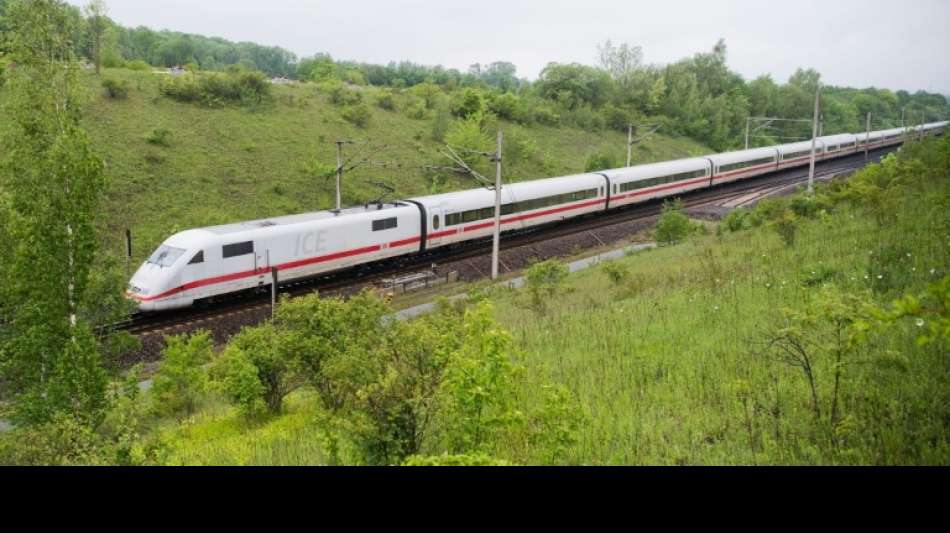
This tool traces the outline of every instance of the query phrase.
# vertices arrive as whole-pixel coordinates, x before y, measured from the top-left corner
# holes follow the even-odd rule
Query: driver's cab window
[[[200,264],[204,262],[203,250],[201,251],[200,251],[190,260],[188,264],[190,265],[195,264]]]

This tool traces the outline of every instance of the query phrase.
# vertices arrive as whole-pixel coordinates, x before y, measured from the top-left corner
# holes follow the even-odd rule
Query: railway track
[[[491,239],[487,238],[447,249],[440,249],[424,254],[389,261],[280,285],[278,294],[294,296],[319,291],[324,294],[335,294],[352,292],[385,278],[419,270],[446,261],[455,262],[482,256],[491,250]],[[197,326],[218,318],[270,307],[270,286],[265,291],[240,294],[202,306],[170,313],[148,314],[135,314],[126,321],[109,325],[105,329],[126,331],[138,336],[161,333],[187,326]],[[534,244],[658,215],[662,208],[662,200],[655,200],[612,211],[506,234],[502,242],[502,250]],[[729,209],[750,204],[778,191],[801,184],[807,179],[807,167],[781,170],[752,180],[730,183],[681,195],[684,207],[693,208],[727,203]],[[864,154],[857,154],[838,160],[819,163],[816,169],[816,180],[830,179],[843,173],[851,172],[865,166]],[[871,152],[870,162],[875,162],[897,148],[891,147]]]

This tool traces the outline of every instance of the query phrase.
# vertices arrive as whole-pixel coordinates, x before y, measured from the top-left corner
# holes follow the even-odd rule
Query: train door
[[[444,210],[440,207],[432,207],[427,210],[430,218],[428,221],[429,226],[427,247],[438,246],[441,244],[442,240],[441,234],[445,231],[445,227]]]

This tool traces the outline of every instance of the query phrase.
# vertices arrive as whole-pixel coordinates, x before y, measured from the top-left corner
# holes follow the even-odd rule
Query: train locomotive
[[[354,207],[335,211],[322,211],[187,230],[170,237],[140,266],[128,284],[127,297],[135,300],[142,313],[184,308],[230,294],[270,286],[276,269],[279,284],[485,238],[494,232],[494,192],[483,188]],[[809,164],[813,142],[808,141],[611,170],[507,184],[502,188],[501,227],[502,232],[524,229],[763,175],[774,171]],[[899,144],[912,136],[942,136],[950,121],[908,128],[820,137],[816,142],[816,160],[822,161]]]

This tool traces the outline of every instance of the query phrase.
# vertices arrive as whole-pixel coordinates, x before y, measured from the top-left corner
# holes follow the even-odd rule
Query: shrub
[[[421,456],[415,455],[408,458],[403,464],[403,466],[418,467],[434,467],[445,466],[449,467],[466,466],[513,466],[509,462],[494,458],[482,453],[469,454],[451,455],[446,454],[439,456]]]
[[[482,160],[481,156],[475,152],[488,152],[492,150],[491,141],[482,129],[480,116],[476,115],[464,120],[456,121],[445,136],[445,142],[454,148],[460,150],[459,155],[471,166],[476,164]]]
[[[585,165],[585,172],[599,171],[604,170],[618,168],[619,164],[613,154],[602,152],[596,152],[588,155]]]
[[[148,71],[153,67],[143,60],[132,60],[134,61],[129,61],[124,64],[124,68],[135,71]]]
[[[668,201],[664,202],[662,212],[656,226],[655,237],[659,244],[664,245],[674,244],[679,242],[686,238],[694,229],[693,225],[690,221],[687,216],[682,213],[682,202],[678,199],[672,202]]]
[[[451,112],[456,116],[463,119],[467,119],[474,116],[481,115],[485,107],[484,99],[479,92],[471,88],[467,88],[454,96],[451,103]]]
[[[782,215],[773,222],[773,226],[787,247],[794,247],[798,226],[798,218],[793,211],[789,210],[784,211]]]
[[[156,128],[146,138],[146,142],[153,145],[166,147],[170,146],[170,140],[172,133],[170,130],[163,128]]]
[[[383,109],[390,111],[394,111],[396,108],[395,100],[393,95],[390,91],[385,91],[377,96],[376,102],[377,106]]]
[[[342,110],[341,115],[345,120],[361,128],[367,127],[371,119],[371,113],[368,107],[363,104],[356,104],[358,105],[347,106]]]
[[[247,106],[263,104],[271,100],[271,86],[263,73],[232,66],[224,73],[191,74],[162,80],[159,91],[166,96],[181,102],[198,103],[210,106],[218,106],[228,104],[238,104]]]
[[[301,386],[303,382],[294,366],[293,353],[287,349],[286,336],[271,323],[256,327],[244,329],[232,339],[221,358],[215,361],[212,374],[218,386],[245,415],[252,416],[268,411],[274,414],[281,412],[284,397]]]
[[[162,359],[152,387],[153,409],[157,414],[175,414],[183,412],[189,415],[194,412],[199,398],[204,393],[207,380],[206,372],[203,365],[211,360],[213,345],[210,333],[202,331],[193,334],[167,337]]]
[[[328,95],[332,104],[339,106],[352,106],[362,103],[362,94],[358,88],[353,88],[336,79],[332,79],[322,84],[322,88]]]
[[[41,425],[16,429],[8,434],[0,436],[0,464],[26,466],[60,466],[107,465],[111,463],[110,453],[103,438],[79,419],[63,414],[58,414],[49,422]]]
[[[630,113],[625,110],[610,104],[601,111],[606,125],[610,129],[616,131],[621,131],[625,132],[628,130],[628,126],[632,121]]]
[[[628,269],[622,265],[614,261],[606,263],[601,267],[602,271],[606,274],[612,285],[616,287],[623,285],[630,277],[630,273]]]
[[[111,78],[106,78],[102,80],[102,84],[110,98],[117,99],[124,99],[128,97],[129,87],[128,81]]]
[[[557,260],[552,259],[536,263],[529,267],[525,273],[526,289],[529,296],[529,306],[539,314],[546,314],[548,301],[562,292],[564,283],[569,273],[568,266]]]
[[[500,118],[514,122],[524,123],[528,121],[528,114],[523,103],[519,97],[509,92],[502,94],[495,94],[488,100],[487,107],[489,110]]]
[[[741,207],[730,212],[727,216],[723,218],[720,224],[720,231],[736,232],[751,228],[752,226],[752,217],[750,211]]]

